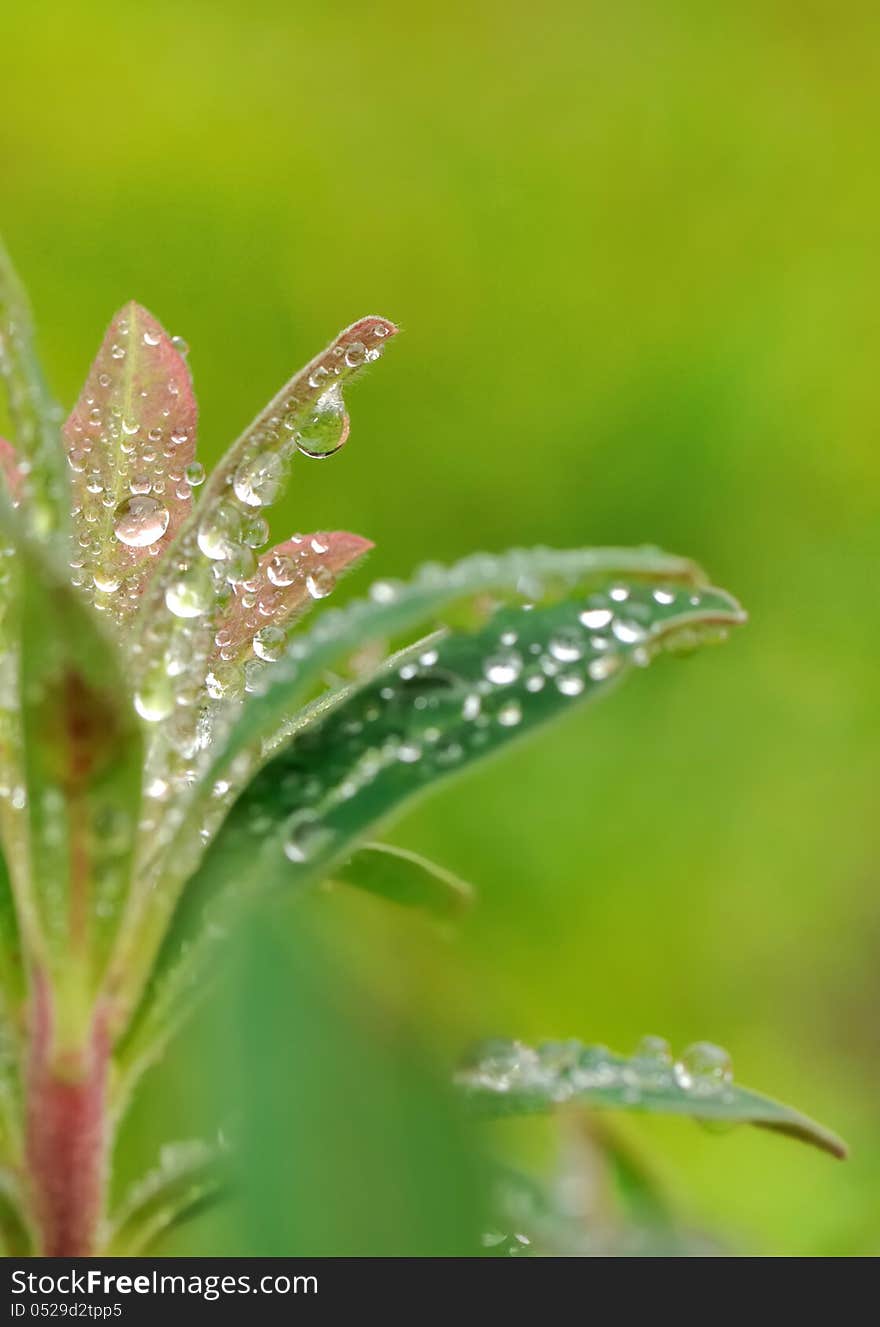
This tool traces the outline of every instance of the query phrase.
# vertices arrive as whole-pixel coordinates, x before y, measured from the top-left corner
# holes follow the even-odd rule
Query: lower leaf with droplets
[[[498,1118],[511,1115],[538,1113],[568,1106],[630,1110],[686,1116],[712,1124],[747,1123],[799,1139],[842,1159],[847,1154],[844,1141],[799,1111],[733,1083],[727,1053],[709,1043],[696,1043],[674,1061],[661,1039],[650,1038],[633,1057],[619,1056],[602,1046],[588,1046],[576,1041],[548,1042],[534,1049],[518,1041],[494,1041],[477,1048],[455,1079],[471,1112],[479,1118]]]

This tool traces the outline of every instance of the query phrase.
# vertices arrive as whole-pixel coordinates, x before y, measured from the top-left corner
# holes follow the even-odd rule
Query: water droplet
[[[613,615],[611,611],[605,608],[586,609],[579,615],[579,619],[584,626],[590,630],[600,630],[608,625],[611,621]]]
[[[369,589],[369,596],[375,603],[384,604],[390,604],[395,602],[399,593],[399,586],[395,583],[391,581],[380,580],[373,583]]]
[[[297,579],[298,568],[295,559],[284,554],[275,554],[268,563],[266,568],[269,581],[277,587],[285,587],[293,583]]]
[[[206,476],[204,466],[198,462],[192,462],[185,467],[184,476],[186,483],[192,488],[200,486],[204,481]]]
[[[182,337],[178,335],[175,335],[170,338],[171,344],[178,353],[185,357],[189,352],[189,346],[186,340]]]
[[[288,860],[296,864],[306,863],[331,842],[332,834],[328,827],[324,826],[314,811],[302,810],[295,814],[288,823],[283,852]]]
[[[327,597],[335,587],[336,581],[335,575],[329,567],[323,566],[318,566],[309,571],[306,577],[306,587],[310,596],[314,599],[321,599]]]
[[[590,661],[587,670],[591,679],[598,681],[605,680],[618,670],[622,664],[619,656],[614,654],[607,654]]]
[[[253,648],[255,653],[259,658],[269,662],[277,661],[283,652],[286,641],[286,636],[284,631],[277,627],[267,626],[258,631],[253,638]]]
[[[170,516],[168,509],[156,498],[146,495],[133,495],[117,506],[114,515],[114,533],[119,541],[130,547],[146,547],[153,544],[164,535],[168,527]]]
[[[149,722],[158,722],[169,716],[174,708],[174,695],[170,683],[163,670],[157,671],[134,696],[135,708],[140,717]]]
[[[270,505],[279,494],[284,474],[282,458],[273,452],[242,463],[236,472],[233,481],[234,491],[239,500],[247,505],[257,507]]]
[[[693,1043],[686,1048],[675,1064],[674,1071],[676,1082],[685,1090],[700,1093],[711,1093],[719,1090],[732,1081],[732,1063],[728,1052],[718,1045],[703,1041]]]
[[[516,651],[508,650],[489,657],[484,664],[484,674],[488,681],[495,685],[507,685],[516,681],[522,670],[522,658]]]
[[[216,560],[224,559],[241,538],[243,522],[241,513],[232,503],[227,502],[220,504],[206,516],[199,528],[197,538],[199,548],[207,557]]]
[[[555,682],[556,687],[560,694],[569,697],[574,697],[579,695],[584,691],[585,685],[584,679],[580,674],[574,673],[562,674],[556,677]]]
[[[94,573],[93,582],[96,590],[102,593],[113,593],[119,588],[120,582],[119,577],[111,573],[104,570],[99,570]]]
[[[572,662],[582,658],[584,651],[584,643],[581,633],[573,629],[561,629],[555,633],[549,642],[549,649],[554,658],[561,662]]]
[[[674,593],[668,590],[662,588],[658,588],[653,591],[653,597],[656,602],[661,605],[670,605],[674,603],[675,599]]]
[[[500,724],[505,727],[514,727],[520,723],[522,716],[521,708],[518,702],[514,701],[508,701],[498,712],[497,719]]]
[[[189,571],[167,587],[165,594],[166,605],[173,614],[180,618],[192,618],[200,616],[206,612],[211,603],[210,585],[198,572]]]
[[[641,624],[631,619],[615,619],[611,629],[614,636],[624,644],[632,644],[645,639],[647,631]]]
[[[157,347],[160,343],[160,335],[148,330],[143,333],[143,340],[144,344],[150,347]]]
[[[296,435],[296,444],[300,452],[312,458],[324,458],[339,450],[348,438],[349,424],[340,387],[335,383],[316,400],[314,411],[309,420],[304,423]]]

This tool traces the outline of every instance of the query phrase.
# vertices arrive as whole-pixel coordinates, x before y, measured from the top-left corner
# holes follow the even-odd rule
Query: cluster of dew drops
[[[349,433],[341,385],[334,377],[376,359],[382,347],[352,340],[329,351],[308,378],[310,391],[324,387],[305,413],[292,396],[283,410],[264,414],[228,476],[218,500],[211,494],[202,520],[181,540],[180,555],[164,589],[164,604],[178,624],[174,646],[165,651],[163,679],[153,675],[134,695],[140,717],[155,723],[198,696],[172,679],[203,670],[199,680],[213,700],[254,688],[264,667],[280,658],[286,644],[287,587],[300,584],[310,600],[325,599],[335,587],[336,575],[324,556],[330,550],[321,536],[295,537],[258,572],[257,556],[268,546],[270,531],[263,510],[278,498],[291,457],[297,452],[320,459],[339,451]],[[84,584],[90,572],[98,608],[110,607],[117,592],[137,601],[144,587],[138,574],[120,578],[116,559],[93,548],[92,530],[102,508],[112,508],[112,535],[118,547],[138,556],[160,554],[171,521],[173,500],[186,504],[205,479],[204,467],[196,461],[181,466],[176,456],[190,438],[187,429],[154,427],[141,439],[139,426],[124,419],[117,408],[105,413],[92,397],[88,423],[130,458],[128,490],[121,498],[105,475],[90,465],[91,441],[86,437],[69,451],[70,467],[87,477],[72,571],[76,583]],[[123,361],[128,325],[122,322],[110,357]],[[241,629],[248,630],[247,660],[237,668]],[[146,348],[159,346],[159,336],[147,329],[142,336]],[[112,388],[112,377],[104,372],[97,381],[104,391]],[[237,616],[234,630],[224,622],[226,608]],[[379,324],[369,334],[379,342],[387,333]],[[213,640],[205,638],[205,627],[212,622],[217,628]],[[173,378],[166,384],[172,397],[180,393]],[[171,342],[183,354],[188,348],[179,337]],[[161,413],[171,419],[171,404]]]
[[[494,729],[511,734],[528,718],[529,706],[542,704],[548,690],[566,702],[581,696],[588,686],[611,680],[627,663],[645,667],[658,649],[670,647],[653,636],[657,615],[695,606],[700,600],[688,590],[612,585],[607,592],[592,593],[581,606],[571,605],[571,621],[559,621],[546,640],[530,630],[532,604],[522,604],[519,614],[508,609],[493,646],[480,661],[479,675],[468,678],[462,695],[459,721],[434,722],[433,711],[446,702],[444,688],[420,687],[438,668],[445,678],[448,663],[432,645],[398,665],[396,671],[352,698],[343,715],[333,717],[333,748],[344,776],[338,783],[331,775],[326,783],[314,775],[303,780],[296,770],[282,777],[299,806],[286,825],[283,851],[297,865],[313,861],[333,839],[323,820],[333,806],[357,796],[388,768],[400,762],[410,766],[414,778],[430,779],[443,773],[492,741]],[[373,601],[391,603],[400,591],[394,582],[378,581],[369,590]],[[268,829],[259,805],[255,804],[249,829],[256,839]],[[393,710],[403,695],[416,716],[403,722]],[[673,648],[686,648],[693,642],[680,630]]]
[[[707,1041],[695,1041],[675,1057],[666,1039],[648,1035],[641,1040],[632,1056],[624,1059],[603,1046],[586,1046],[578,1041],[547,1041],[533,1048],[518,1040],[494,1039],[476,1046],[457,1075],[457,1083],[468,1092],[504,1095],[533,1094],[560,1104],[577,1097],[580,1093],[596,1090],[619,1091],[627,1104],[636,1106],[653,1095],[677,1089],[693,1097],[710,1098],[725,1103],[732,1100],[733,1069],[730,1055],[724,1048]]]

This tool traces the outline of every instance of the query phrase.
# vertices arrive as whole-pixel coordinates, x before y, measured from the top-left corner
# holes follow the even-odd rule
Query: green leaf
[[[224,1148],[219,1145],[210,1145],[200,1140],[163,1145],[157,1167],[134,1184],[125,1195],[111,1218],[103,1242],[105,1252],[113,1256],[141,1256],[162,1235],[191,1218],[222,1197],[229,1183]]]
[[[424,625],[465,612],[472,618],[475,604],[482,618],[498,596],[547,603],[563,594],[618,578],[622,581],[699,586],[705,583],[705,576],[693,562],[652,548],[555,550],[540,547],[529,550],[513,550],[501,555],[476,554],[448,568],[429,564],[420,569],[410,584],[375,583],[369,599],[356,601],[341,610],[325,612],[310,631],[295,638],[284,657],[264,671],[258,690],[246,696],[241,709],[228,711],[230,728],[224,732],[224,718],[219,715],[190,795],[181,794],[165,816],[161,841],[155,844],[147,873],[154,888],[162,891],[166,908],[173,907],[177,894],[202,854],[204,828],[214,829],[238,787],[264,757],[339,698],[331,695],[303,709],[323,679],[352,655],[377,642],[412,634]],[[127,970],[143,961],[133,954],[124,956]],[[216,792],[222,786],[228,790],[218,803]]]
[[[140,804],[141,738],[119,657],[95,616],[70,585],[63,569],[22,533],[9,510],[0,510],[0,526],[15,549],[23,586],[18,618],[18,683],[23,737],[29,876],[20,899],[19,916],[36,959],[55,977],[60,1038],[80,1031],[90,996],[128,892],[134,834]]]
[[[214,780],[242,750],[257,744],[276,740],[278,732],[291,728],[290,717],[311,694],[321,678],[349,655],[373,641],[397,638],[446,619],[458,606],[478,604],[484,608],[495,597],[538,603],[615,578],[702,585],[706,579],[695,563],[650,547],[631,549],[609,548],[556,550],[539,547],[528,550],[513,550],[501,555],[475,554],[450,567],[426,563],[409,583],[376,582],[367,600],[358,600],[339,611],[324,613],[311,631],[295,640],[284,658],[267,674],[263,687],[249,698],[224,741],[218,732],[209,779]]]
[[[615,585],[606,593],[568,598],[544,607],[501,610],[479,632],[447,636],[417,659],[382,672],[307,725],[260,772],[237,801],[201,865],[202,881],[234,875],[242,889],[301,883],[326,876],[357,842],[414,796],[563,713],[576,701],[597,696],[668,644],[741,622],[743,613],[730,597],[720,590],[663,589],[659,596],[649,587]]]
[[[27,298],[4,246],[0,241],[0,375],[5,385],[18,453],[29,464],[24,485],[26,519],[37,534],[44,534],[66,527],[69,506],[67,477],[60,437],[61,413],[49,393],[37,355],[31,314]]]
[[[472,887],[442,867],[410,851],[390,845],[375,843],[365,845],[348,860],[337,865],[333,871],[332,881],[352,886],[398,904],[422,909],[443,920],[458,916],[474,900]]]
[[[674,1062],[663,1044],[651,1037],[644,1048],[631,1057],[618,1056],[602,1046],[587,1046],[577,1041],[549,1042],[534,1049],[516,1041],[493,1041],[477,1049],[456,1077],[471,1112],[478,1118],[498,1118],[510,1115],[537,1113],[568,1106],[583,1106],[598,1109],[620,1109],[687,1116],[710,1123],[747,1123],[797,1138],[842,1159],[847,1148],[841,1139],[800,1112],[732,1082],[724,1053],[706,1043],[698,1043]]]
[[[694,565],[653,552],[605,550],[563,554],[542,551],[469,561],[450,572],[427,574],[394,602],[353,605],[331,616],[294,644],[288,659],[302,659],[304,671],[279,690],[294,704],[302,688],[337,655],[343,643],[352,647],[379,625],[407,629],[423,619],[428,605],[437,608],[482,588],[529,585],[531,592],[585,579],[593,584],[629,558],[638,581],[613,580],[605,591],[500,612],[480,632],[447,636],[413,662],[399,658],[361,689],[338,692],[295,717],[291,724],[292,739],[263,769],[236,802],[199,868],[193,874],[193,844],[186,825],[159,855],[163,885],[150,892],[150,912],[115,958],[117,980],[132,1006],[138,1001],[161,944],[160,979],[211,899],[226,889],[245,895],[282,884],[306,886],[331,874],[335,865],[410,798],[557,715],[577,700],[599,695],[632,668],[647,663],[658,648],[695,645],[711,634],[743,620],[742,609],[723,591],[696,588]],[[523,666],[502,682],[492,664],[510,633],[516,634]],[[170,935],[165,934],[184,880],[189,880]],[[674,586],[669,576],[676,568],[684,583]]]
[[[79,398],[63,428],[73,487],[73,533],[78,549],[73,576],[99,608],[119,624],[132,615],[157,564],[156,555],[166,549],[192,510],[192,490],[185,477],[195,455],[197,408],[185,359],[159,322],[137,302],[129,302],[112,319]]]

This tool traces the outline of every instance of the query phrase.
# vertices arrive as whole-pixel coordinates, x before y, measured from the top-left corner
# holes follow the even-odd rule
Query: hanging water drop
[[[348,439],[349,423],[340,386],[335,383],[318,397],[312,416],[301,427],[296,436],[296,444],[300,452],[312,458],[324,458],[338,451]]]

